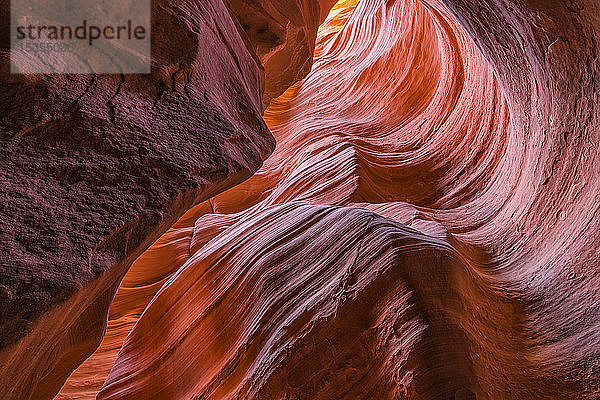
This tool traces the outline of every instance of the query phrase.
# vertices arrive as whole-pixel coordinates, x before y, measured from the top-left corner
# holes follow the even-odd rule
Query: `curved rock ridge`
[[[594,266],[598,265],[597,176],[593,171],[598,155],[598,5],[591,2],[563,2],[446,0],[457,19],[440,1],[384,0],[341,0],[318,31],[312,73],[273,101],[263,116],[278,143],[275,152],[252,178],[191,209],[174,227],[134,263],[113,303],[106,338],[97,352],[72,375],[58,398],[79,398],[81,391],[101,399],[275,399],[596,399],[600,397],[600,286]]]
[[[0,337],[0,390],[2,399],[49,399],[55,395],[72,370],[93,352],[103,336],[109,306],[121,280],[131,263],[192,206],[240,182],[254,173],[274,148],[274,141],[262,118],[260,70],[238,32],[225,6],[219,0],[169,1],[152,1],[153,58],[151,75],[37,75],[9,74],[8,51],[1,51],[0,140],[0,307],[2,314]],[[0,2],[3,15],[9,15],[9,0]]]
[[[514,305],[504,301],[490,288],[485,275],[476,273],[447,243],[360,208],[316,206],[294,203],[270,207],[235,224],[203,246],[165,283],[146,309],[125,342],[98,399],[165,399],[307,398],[316,399],[399,398],[418,395],[422,398],[450,398],[457,392],[471,393],[469,388],[477,384],[468,350],[473,346],[489,361],[497,344],[482,343],[479,335],[492,332],[478,332],[465,328],[483,327],[482,318],[498,321],[515,312]],[[504,332],[510,329],[501,324],[493,327]]]
[[[269,105],[271,100],[282,94],[288,87],[305,77],[311,69],[314,47],[318,26],[325,18],[330,8],[335,4],[335,0],[308,0],[297,2],[293,2],[281,0],[223,0],[237,22],[238,28],[264,69],[264,73],[269,78],[264,81],[263,103],[265,108]]]

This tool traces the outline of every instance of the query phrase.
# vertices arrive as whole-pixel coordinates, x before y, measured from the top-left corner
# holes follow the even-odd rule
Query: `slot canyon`
[[[148,74],[16,74],[11,72],[7,25],[0,53],[0,132],[0,306],[0,400],[242,400],[400,400],[599,400],[600,392],[600,1],[586,0],[152,0],[152,71]],[[0,0],[2,15],[9,15],[10,1]]]

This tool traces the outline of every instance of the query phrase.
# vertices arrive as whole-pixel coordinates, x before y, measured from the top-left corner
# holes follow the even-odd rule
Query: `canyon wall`
[[[264,74],[268,79],[264,80],[263,104],[265,108],[269,105],[272,99],[278,97],[290,86],[307,75],[311,68],[315,41],[318,27],[334,4],[335,0],[304,1],[294,2],[279,0],[224,0],[238,26],[241,36],[245,39],[248,46],[258,58]]]
[[[6,399],[51,398],[70,374],[56,399],[557,399],[596,399],[600,397],[600,312],[598,192],[600,80],[598,76],[600,6],[595,1],[475,0],[341,0],[324,19],[332,2],[204,1],[157,7],[171,28],[190,36],[178,47],[169,42],[150,77],[68,77],[3,75],[3,172],[7,186],[2,203],[3,300],[9,315],[3,321],[2,386]],[[32,113],[21,113],[30,98],[37,99]],[[152,105],[129,110],[136,103]]]
[[[269,398],[352,399],[596,399],[599,395],[599,311],[597,196],[598,184],[594,168],[598,155],[597,5],[545,2],[392,1],[339,1],[318,33],[312,73],[272,102],[263,116],[278,143],[274,153],[251,179],[191,209],[176,225],[133,264],[112,306],[107,338],[96,353],[71,376],[58,398],[73,398],[87,381],[103,384],[97,399],[199,398],[206,399]]]
[[[240,33],[226,6],[219,0],[152,1],[152,72],[148,75],[18,75],[9,73],[8,31],[9,0],[2,0],[0,6],[6,19],[3,30],[0,108],[1,134],[0,178],[3,189],[0,194],[0,302],[3,315],[0,334],[1,393],[3,399],[52,399],[72,371],[97,348],[105,332],[109,306],[121,281],[132,262],[158,238],[190,207],[250,177],[274,149],[274,140],[261,117],[264,80],[261,62]],[[296,38],[296,46],[306,50],[302,56],[309,59],[319,18],[319,2],[306,0],[304,7],[313,11],[305,28],[306,38]],[[300,79],[307,71],[304,65],[288,65],[289,76]],[[283,33],[295,29],[293,20],[281,28]],[[13,57],[27,56],[14,51]]]

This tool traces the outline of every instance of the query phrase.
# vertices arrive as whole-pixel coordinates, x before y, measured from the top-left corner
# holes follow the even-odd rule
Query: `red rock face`
[[[327,15],[327,10],[334,4],[331,0],[319,2],[315,1],[308,1],[292,2],[281,0],[224,0],[234,19],[242,36],[258,58],[265,74],[268,78],[264,83],[263,105],[266,109],[272,99],[279,96],[290,86],[304,77],[310,71],[317,29],[323,15]]]
[[[7,52],[2,52],[0,111],[0,181],[0,301],[2,313],[0,336],[1,397],[5,399],[52,399],[72,370],[93,352],[103,336],[109,306],[122,277],[134,260],[190,207],[246,179],[257,170],[275,145],[261,116],[262,111],[259,68],[240,36],[226,8],[219,0],[196,2],[153,1],[153,69],[151,75],[9,75]],[[3,16],[8,16],[9,1],[1,1]]]
[[[145,398],[475,399],[598,398],[598,282],[596,278],[598,231],[595,217],[597,179],[589,162],[596,159],[597,85],[596,8],[559,5],[447,2],[455,16],[440,2],[388,1],[339,2],[319,31],[312,73],[271,103],[264,116],[278,143],[275,152],[252,178],[192,209],[132,266],[113,304],[107,338],[96,354],[74,373],[63,390],[64,398],[72,398],[83,381],[91,376],[103,384],[98,399]],[[105,362],[101,375],[93,366]]]
[[[311,31],[331,4],[286,5],[277,1],[227,1],[241,37],[266,72],[264,97],[269,100],[291,85],[264,113],[264,120],[278,143],[274,152],[250,179],[193,207],[130,266],[112,303],[105,337],[96,352],[74,371],[58,394],[57,399],[551,399],[600,399],[600,283],[596,271],[599,260],[598,179],[599,86],[598,71],[600,6],[594,2],[430,0],[343,0],[336,4],[316,35],[313,69],[300,83],[292,83],[306,73],[312,51]],[[23,365],[27,348],[48,348],[51,342],[35,343],[30,335],[17,344],[9,365]],[[80,304],[113,293],[100,284],[75,295]],[[24,379],[51,393],[45,377],[30,373]],[[57,373],[69,373],[75,365],[54,363]],[[66,326],[74,317],[69,309],[61,314]],[[90,337],[89,332],[74,331],[78,342]],[[11,389],[8,398],[28,398]],[[50,327],[47,313],[37,325]],[[102,306],[93,320],[101,323]],[[259,92],[253,104],[259,109]]]

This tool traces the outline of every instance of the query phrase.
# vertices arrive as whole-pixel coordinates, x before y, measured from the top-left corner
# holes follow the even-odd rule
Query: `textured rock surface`
[[[599,187],[594,166],[598,156],[597,4],[447,2],[491,62],[500,83],[465,31],[440,2],[362,1],[350,18],[351,0],[339,6],[320,31],[312,74],[272,103],[265,116],[279,146],[255,177],[191,210],[172,231],[180,241],[160,244],[171,254],[160,281],[138,264],[136,278],[148,275],[158,291],[125,341],[98,399],[147,398],[159,393],[175,398],[264,398],[556,399],[600,397],[599,312],[597,192]],[[294,200],[339,206],[359,205],[374,212],[293,204],[277,206]],[[128,290],[130,298],[151,297],[141,284]],[[415,244],[411,252],[392,237]]]
[[[325,18],[330,8],[335,4],[335,0],[307,0],[292,2],[285,0],[224,0],[232,15],[238,23],[238,27],[262,65],[266,76],[263,98],[263,102],[265,109],[272,99],[279,96],[289,87],[306,76],[312,65],[315,40],[318,26]]]
[[[451,8],[472,35],[496,71],[510,105],[512,125],[508,154],[512,155],[512,168],[503,168],[502,175],[515,177],[511,191],[503,192],[496,184],[486,200],[496,194],[503,202],[497,213],[487,213],[490,221],[473,234],[491,253],[499,278],[527,306],[525,312],[533,341],[530,353],[539,365],[539,369],[555,383],[556,390],[545,389],[544,395],[553,398],[596,399],[600,397],[600,279],[598,273],[600,262],[600,228],[599,209],[600,178],[598,167],[600,160],[600,4],[595,0],[561,1],[518,0],[486,2],[447,0]]]
[[[434,398],[442,393],[448,399],[454,392],[471,384],[470,362],[466,356],[469,340],[460,325],[475,324],[482,311],[499,318],[510,315],[511,305],[503,302],[495,303],[495,293],[487,287],[485,277],[477,276],[446,243],[360,208],[338,208],[293,203],[269,208],[232,226],[195,253],[160,290],[124,343],[117,361],[98,398],[181,399],[193,398],[214,399],[256,398],[364,399],[397,398],[417,388],[422,398]],[[421,373],[414,375],[416,366]]]
[[[78,75],[0,75],[3,89],[0,94],[0,182],[0,307],[2,314],[0,337],[1,390],[3,399],[52,398],[71,371],[93,351],[102,337],[109,305],[118,285],[129,265],[191,206],[250,177],[272,150],[275,143],[260,115],[262,111],[259,68],[243,42],[225,6],[219,1],[153,1],[153,63],[151,75],[104,76]],[[6,54],[2,55],[3,71],[8,71]],[[7,16],[8,1],[1,2]]]
[[[311,74],[272,102],[264,117],[278,142],[276,151],[253,178],[194,207],[131,266],[112,304],[107,334],[98,351],[74,372],[57,398],[64,399],[228,399],[246,398],[337,399],[598,399],[600,395],[600,312],[598,190],[600,80],[598,76],[600,6],[595,1],[449,0],[440,1],[377,0],[340,1],[319,32]]]

